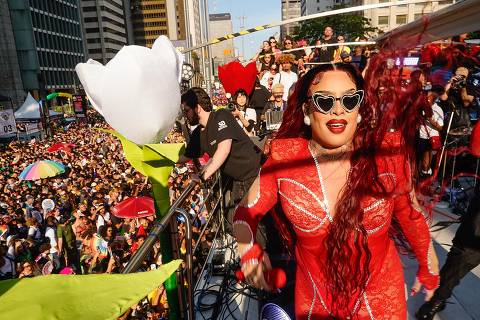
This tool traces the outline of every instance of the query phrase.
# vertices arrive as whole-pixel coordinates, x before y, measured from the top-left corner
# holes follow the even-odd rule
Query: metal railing
[[[140,268],[143,262],[152,250],[155,243],[168,226],[172,224],[172,228],[177,229],[176,221],[171,219],[182,216],[185,222],[185,267],[182,271],[177,284],[180,291],[180,298],[183,299],[183,317],[190,320],[194,320],[193,289],[197,285],[193,283],[193,258],[199,247],[201,241],[197,241],[192,251],[192,226],[206,208],[208,208],[209,216],[199,234],[198,239],[202,239],[207,229],[212,227],[215,221],[220,224],[220,217],[224,211],[224,190],[222,182],[222,177],[218,174],[215,179],[214,183],[209,187],[202,206],[196,216],[193,217],[187,212],[182,207],[199,182],[193,179],[181,194],[170,207],[168,211],[159,221],[155,222],[154,226],[143,243],[133,255],[122,271],[123,274],[135,272]],[[184,285],[183,276],[185,276],[187,281],[187,286]],[[179,248],[178,238],[173,239]],[[207,260],[200,269],[204,271]],[[178,249],[176,255],[175,259],[180,258]],[[220,213],[216,212],[220,209]],[[177,230],[172,230],[176,233]],[[220,228],[220,225],[216,227]]]

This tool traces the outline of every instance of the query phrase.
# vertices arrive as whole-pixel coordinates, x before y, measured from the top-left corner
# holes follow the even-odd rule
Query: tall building
[[[78,0],[64,0],[60,1],[42,0],[8,0],[8,5],[11,21],[11,27],[13,34],[23,88],[26,91],[33,91],[34,95],[39,92],[43,93],[44,89],[51,90],[73,91],[79,82],[74,69],[77,63],[84,62],[85,56],[82,35],[82,31]],[[1,1],[3,9],[5,1]],[[16,60],[10,56],[10,61]]]
[[[359,0],[301,0],[301,15],[304,16],[313,14],[321,12],[327,11],[336,5],[354,5]]]
[[[185,19],[185,13],[183,0],[166,0],[167,11],[168,31],[168,36],[170,40],[186,40]]]
[[[124,5],[122,0],[81,0],[81,6],[83,18],[86,43],[89,58],[96,60],[104,64],[111,60],[120,49],[127,44],[127,34],[125,18]]]
[[[301,15],[301,0],[282,0],[281,5],[282,14],[281,12],[282,21],[302,16]],[[281,38],[286,37],[284,36],[293,34],[298,26],[298,23],[292,23],[285,25],[281,26],[280,30],[281,34]]]
[[[183,0],[130,0],[131,4],[131,17],[133,29],[134,40],[134,44],[151,47],[156,39],[161,35],[168,36],[170,40],[180,40],[185,39],[186,35],[185,26],[185,17]]]
[[[132,21],[134,37],[134,43],[137,45],[151,47],[156,39],[161,35],[168,35],[166,0],[132,0]]]
[[[209,17],[210,37],[214,38],[224,36],[233,32],[233,27],[230,13],[217,13],[215,14],[210,14]],[[214,72],[218,69],[218,65],[221,65],[227,63],[233,59],[235,54],[234,51],[234,46],[233,39],[230,39],[211,46],[211,55],[213,60],[214,66],[213,70]]]
[[[10,16],[8,2],[4,1],[0,1],[0,82],[0,95],[8,97],[12,100],[15,106],[22,103],[26,95],[23,86],[17,54],[14,36]]]
[[[189,42],[190,46],[194,46],[200,44],[202,41],[201,20],[200,1],[198,0],[187,0],[188,10],[186,10],[185,14],[188,15],[188,33],[187,37],[189,38]]]
[[[195,46],[207,41],[208,37],[206,34],[205,24],[208,23],[208,15],[206,18],[208,8],[205,4],[205,0],[186,0],[185,15],[186,23],[186,46],[191,47]],[[204,75],[206,73],[206,66],[209,61],[208,48],[196,50],[186,55],[187,62],[193,65],[196,72],[191,84],[198,86],[202,85],[205,78]]]
[[[372,9],[364,11],[364,16],[370,19],[372,27],[376,27],[385,32],[393,29],[399,26],[413,21],[417,19],[421,18],[422,14],[427,14],[443,8],[456,2],[455,0],[431,0],[425,3],[421,3],[395,6],[384,8]],[[390,0],[363,0],[363,4],[368,4],[388,2]]]

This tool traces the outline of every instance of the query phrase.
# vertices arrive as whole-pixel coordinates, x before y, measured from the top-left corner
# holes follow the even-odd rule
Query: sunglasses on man
[[[334,106],[336,101],[340,101],[342,108],[348,113],[352,112],[358,107],[359,107],[364,97],[364,90],[358,90],[352,93],[347,93],[340,97],[335,97],[331,95],[325,95],[319,92],[313,93],[308,99],[313,101],[313,103],[319,112],[326,114],[330,113]]]

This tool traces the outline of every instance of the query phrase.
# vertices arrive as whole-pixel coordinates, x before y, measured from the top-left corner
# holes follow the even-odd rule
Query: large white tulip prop
[[[183,61],[183,57],[173,46],[169,39],[161,35],[154,43],[151,49],[135,45],[125,46],[105,66],[94,60],[89,60],[76,66],[76,70],[82,84],[93,106],[115,130],[132,142],[141,145],[160,142],[168,135],[180,110],[180,79]]]
[[[108,124],[116,130],[116,132],[109,131],[120,139],[126,158],[135,169],[148,177],[151,184],[156,206],[157,217],[160,218],[166,214],[170,206],[168,184],[168,178],[184,147],[183,144],[167,144],[159,143],[168,135],[180,110],[180,80],[183,58],[166,37],[162,36],[155,41],[152,49],[138,46],[125,46],[105,66],[93,60],[76,65],[76,70],[82,84],[94,108],[103,115]],[[165,282],[171,315],[178,314],[176,288],[177,282],[174,275]],[[167,234],[160,234],[163,264],[168,262],[173,258]]]

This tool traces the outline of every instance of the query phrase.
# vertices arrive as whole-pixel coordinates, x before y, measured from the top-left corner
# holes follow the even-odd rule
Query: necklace
[[[342,159],[346,154],[349,148],[345,145],[344,145],[338,149],[340,150],[333,152],[329,152],[329,150],[321,146],[313,140],[310,140],[309,143],[310,148],[314,150],[316,156],[320,157],[325,160],[330,161],[334,161]]]

